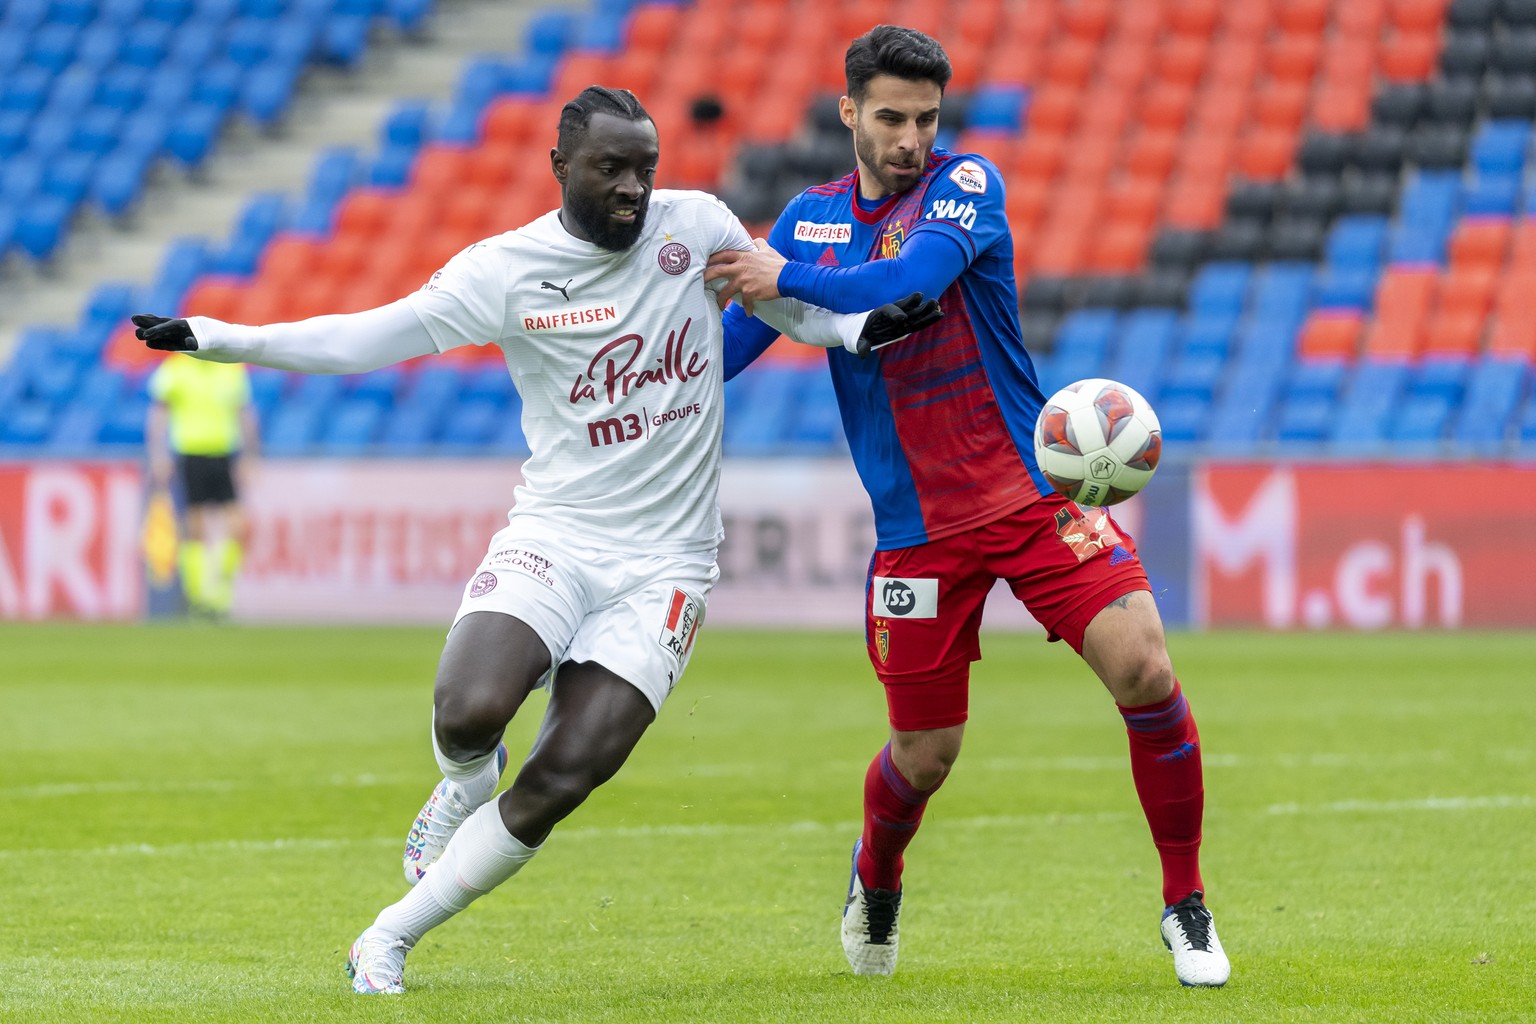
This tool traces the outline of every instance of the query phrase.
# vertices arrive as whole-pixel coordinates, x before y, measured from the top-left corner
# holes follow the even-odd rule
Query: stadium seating
[[[0,447],[135,444],[124,417],[90,414],[72,388],[134,393],[148,359],[121,331],[121,315],[134,304],[264,322],[379,305],[415,288],[463,244],[533,218],[559,201],[542,160],[563,99],[595,80],[637,89],[663,137],[662,185],[715,188],[760,233],[794,192],[851,170],[851,145],[835,110],[845,40],[884,20],[935,33],[956,65],[940,144],[987,154],[1004,172],[1020,287],[1021,326],[1046,391],[1080,377],[1109,374],[1143,390],[1163,416],[1169,453],[1506,456],[1536,452],[1536,211],[1526,173],[1536,109],[1536,5],[1506,0],[1189,0],[1128,4],[1107,0],[774,2],[596,0],[585,11],[551,7],[529,22],[523,52],[469,61],[447,105],[401,100],[379,126],[374,150],[331,149],[318,158],[303,196],[253,195],[230,239],[178,241],[145,295],[104,288],[74,330],[34,329],[0,380],[7,408]],[[117,140],[148,139],[193,160],[217,112],[282,108],[251,76],[301,51],[293,15],[262,23],[264,3],[145,4],[54,4],[23,5],[29,63],[0,92],[0,242],[42,248],[65,209],[122,178],[88,168],[144,155]],[[388,388],[347,384],[326,395],[287,375],[261,375],[259,398],[273,454],[521,452],[516,405],[494,349],[469,349],[403,371]],[[837,452],[844,441],[818,354],[780,345],[728,390],[726,450],[746,454]],[[118,66],[78,86],[67,69],[106,48],[112,24],[155,53],[174,48],[207,68],[192,91]],[[307,54],[347,61],[358,16],[423,17],[425,3],[312,2],[297,7],[334,12],[341,27],[315,30]],[[216,33],[152,28],[202,24],[204,10],[221,12]],[[804,52],[782,60],[790,27]],[[11,195],[41,195],[48,200],[6,207]],[[176,110],[163,125],[145,111]]]

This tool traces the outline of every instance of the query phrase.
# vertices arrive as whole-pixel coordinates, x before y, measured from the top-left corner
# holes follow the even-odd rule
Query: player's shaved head
[[[947,86],[952,76],[952,67],[941,45],[931,37],[917,30],[895,25],[879,25],[853,41],[846,52],[845,67],[847,94],[856,104],[862,104],[870,81],[881,74],[911,81],[930,81],[937,85],[941,93]]]
[[[569,155],[577,149],[586,137],[593,115],[603,113],[631,121],[652,120],[634,93],[628,90],[591,85],[562,107],[558,128],[557,147]]]

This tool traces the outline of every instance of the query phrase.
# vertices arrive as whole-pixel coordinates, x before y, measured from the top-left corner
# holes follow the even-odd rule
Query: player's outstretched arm
[[[438,351],[422,320],[404,299],[382,307],[357,313],[320,316],[297,322],[255,326],[230,324],[207,317],[170,318],[146,314],[133,315],[136,336],[151,349],[186,352],[200,359],[219,362],[240,362],[307,373],[353,373],[364,372]]]
[[[841,347],[862,357],[874,350],[899,340],[938,321],[943,316],[938,300],[926,299],[922,293],[913,293],[895,302],[887,303],[865,313],[840,314],[793,299],[783,298],[755,303],[754,316],[798,342],[824,348]]]

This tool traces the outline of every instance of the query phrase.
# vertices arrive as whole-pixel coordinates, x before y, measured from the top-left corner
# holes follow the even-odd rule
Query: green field
[[[975,673],[968,748],[908,855],[901,967],[894,978],[853,978],[836,937],[865,764],[883,739],[883,700],[855,636],[706,632],[689,674],[625,770],[558,830],[525,872],[423,941],[409,957],[404,998],[354,997],[340,970],[346,947],[380,907],[403,893],[398,856],[407,824],[437,778],[427,737],[431,682],[442,631],[0,625],[0,895],[0,1022],[39,1021],[738,1021],[1515,1022],[1536,1018],[1536,633],[1439,635],[1175,635],[1169,642],[1202,731],[1208,793],[1205,862],[1209,901],[1235,970],[1225,990],[1181,990],[1159,940],[1157,862],[1128,777],[1123,727],[1108,698],[1067,650],[1034,637],[991,636]],[[534,701],[508,738],[524,750],[542,701]]]

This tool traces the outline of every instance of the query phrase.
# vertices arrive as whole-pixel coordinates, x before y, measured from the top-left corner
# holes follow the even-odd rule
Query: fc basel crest
[[[884,620],[876,620],[875,643],[877,654],[881,663],[885,664],[888,658],[890,643],[890,631]]]
[[[880,259],[893,259],[898,256],[904,239],[904,227],[899,219],[890,224],[882,235],[880,249]]]

